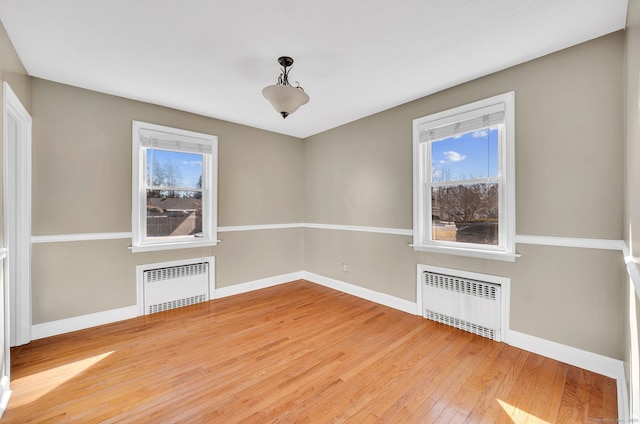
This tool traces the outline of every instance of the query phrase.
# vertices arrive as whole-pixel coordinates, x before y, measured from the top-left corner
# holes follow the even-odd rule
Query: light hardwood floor
[[[101,423],[314,423],[337,422],[360,423],[522,423],[617,422],[616,381],[590,372],[307,282],[295,282],[166,312],[40,340],[12,350],[12,395],[2,423],[56,422]]]

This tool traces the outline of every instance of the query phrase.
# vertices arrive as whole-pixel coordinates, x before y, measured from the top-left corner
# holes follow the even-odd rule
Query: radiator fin
[[[500,286],[485,282],[469,279],[465,279],[453,276],[429,272],[425,272],[426,279],[425,284],[429,286],[449,291],[480,297],[487,299],[494,300],[496,299],[496,292]]]
[[[202,263],[197,263],[186,265],[176,266],[149,270],[144,272],[145,280],[146,283],[152,282],[163,281],[171,279],[190,277],[196,275],[202,275],[208,273],[208,264],[204,262]]]
[[[175,300],[148,306],[147,314],[151,314],[164,311],[191,305],[204,302],[207,300],[205,295],[203,293],[202,295],[194,296],[182,299]]]
[[[207,301],[209,300],[209,262],[199,262],[197,263],[160,267],[143,271],[144,309],[144,314],[151,314]]]
[[[425,310],[425,318],[465,331],[487,338],[494,340],[496,339],[495,330],[487,327],[442,314],[429,310]]]
[[[423,297],[423,317],[478,335],[498,341],[501,339],[501,303],[500,299],[501,285],[493,283],[429,271],[422,271]]]

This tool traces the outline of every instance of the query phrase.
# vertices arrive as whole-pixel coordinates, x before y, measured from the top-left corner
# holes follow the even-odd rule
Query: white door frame
[[[3,181],[4,247],[8,249],[4,269],[5,293],[5,342],[8,353],[8,346],[17,346],[31,342],[32,315],[31,310],[31,165],[32,119],[6,81],[3,84]],[[16,127],[10,128],[13,121]]]

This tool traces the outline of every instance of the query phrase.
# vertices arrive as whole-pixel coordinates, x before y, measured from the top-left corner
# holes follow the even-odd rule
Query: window
[[[514,153],[514,93],[510,92],[477,102],[414,120],[414,250],[514,261],[515,257],[515,194]]]
[[[133,159],[132,231],[133,235],[132,251],[140,251],[196,247],[217,245],[217,211],[216,206],[217,190],[217,137],[209,135],[140,122],[133,121],[132,129]]]

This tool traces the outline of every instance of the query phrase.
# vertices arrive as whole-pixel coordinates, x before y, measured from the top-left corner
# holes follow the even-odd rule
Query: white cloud
[[[486,129],[482,129],[484,130],[475,131],[472,136],[475,138],[482,138],[487,137],[488,133],[488,130]]]
[[[182,164],[187,166],[196,167],[196,166],[200,167],[202,166],[202,162],[200,161],[182,161]]]
[[[443,154],[448,162],[459,162],[466,159],[466,156],[454,151],[444,151]]]

